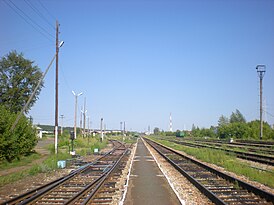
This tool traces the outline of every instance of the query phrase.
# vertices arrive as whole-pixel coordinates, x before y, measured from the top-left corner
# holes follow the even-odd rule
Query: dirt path
[[[35,148],[35,151],[41,155],[41,157],[39,159],[35,160],[28,164],[23,166],[14,167],[9,169],[3,170],[0,171],[0,176],[3,176],[15,173],[17,172],[26,170],[30,168],[35,164],[38,164],[43,162],[47,157],[50,153],[48,149],[47,150],[48,145],[54,143],[54,139],[52,138],[46,138],[48,139],[38,141],[38,142]]]

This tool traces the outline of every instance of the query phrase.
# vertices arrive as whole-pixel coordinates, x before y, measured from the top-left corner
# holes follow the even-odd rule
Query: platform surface
[[[170,186],[167,180],[157,165],[155,161],[149,151],[146,147],[143,141],[139,138],[137,145],[136,151],[129,180],[129,185],[124,204],[127,205],[175,205],[180,204],[180,202]]]

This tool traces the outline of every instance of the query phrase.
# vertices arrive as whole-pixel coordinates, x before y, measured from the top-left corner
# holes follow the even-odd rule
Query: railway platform
[[[128,188],[124,204],[129,205],[140,205],[144,204],[149,205],[162,205],[173,204],[171,205],[181,204],[175,193],[174,193],[167,180],[157,165],[154,159],[145,145],[143,141],[139,138],[137,145],[136,151],[133,162],[132,167],[131,173],[129,179]]]

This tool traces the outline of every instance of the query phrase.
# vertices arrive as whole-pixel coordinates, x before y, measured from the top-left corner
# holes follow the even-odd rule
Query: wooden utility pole
[[[57,20],[56,21],[56,73],[55,90],[55,154],[59,153],[58,152],[58,61],[59,45],[58,39],[59,31],[59,24]]]

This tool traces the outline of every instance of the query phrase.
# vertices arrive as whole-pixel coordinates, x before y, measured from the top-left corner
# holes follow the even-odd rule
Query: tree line
[[[211,126],[209,129],[205,128],[200,129],[200,128],[193,125],[191,134],[195,137],[205,137],[205,136],[218,138],[223,139],[233,138],[238,139],[256,139],[256,140],[260,138],[260,122],[259,120],[255,120],[248,122],[247,122],[245,118],[242,114],[237,108],[236,111],[231,114],[229,118],[223,115],[221,115],[218,121],[218,126]],[[263,139],[266,140],[270,140],[270,139],[274,140],[274,130],[267,122],[263,122]]]
[[[36,129],[34,127],[31,120],[26,117],[25,114],[27,114],[38,98],[40,92],[43,85],[43,82],[40,86],[26,109],[24,114],[19,120],[15,127],[12,128],[19,113],[26,104],[42,76],[42,73],[37,65],[34,65],[34,61],[29,60],[24,58],[23,54],[13,51],[2,57],[0,61],[0,133],[0,161],[7,160],[5,161],[11,162],[15,159],[20,159],[22,156],[30,154],[37,143]]]
[[[200,128],[197,126],[193,125],[190,132],[185,132],[185,136],[190,137],[205,137],[225,139],[233,138],[236,139],[253,139],[255,140],[260,139],[260,120],[255,120],[248,122],[246,120],[242,113],[237,109],[232,113],[229,118],[223,115],[222,114],[219,118],[217,126],[212,126],[209,128]],[[263,122],[263,140],[274,140],[274,128],[270,126],[267,122]],[[154,129],[154,134],[161,135],[171,136],[175,136],[177,132],[168,132],[160,131],[158,127]]]

